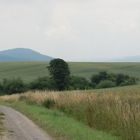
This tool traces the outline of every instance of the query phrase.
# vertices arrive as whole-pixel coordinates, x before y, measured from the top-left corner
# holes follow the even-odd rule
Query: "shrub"
[[[18,79],[13,79],[7,80],[9,79],[4,79],[2,83],[2,92],[6,93],[7,94],[21,93],[26,91],[27,89],[27,87],[26,86],[20,78],[16,78]]]
[[[116,77],[116,83],[118,86],[123,84],[124,82],[125,84],[125,80],[129,78],[129,77],[123,74],[118,74]]]
[[[1,82],[0,85],[0,94],[4,94],[2,93],[3,91],[3,87]]]
[[[103,72],[99,72],[99,74],[95,75],[92,76],[91,79],[92,84],[95,85],[99,84],[101,81],[109,79],[109,74],[105,71],[101,71]]]
[[[109,80],[104,80],[100,82],[97,86],[97,88],[106,88],[115,87],[116,86],[115,82],[113,82]]]
[[[55,103],[55,101],[51,99],[47,99],[43,101],[42,105],[47,108],[49,109],[53,107],[54,107]]]
[[[91,81],[93,85],[95,85],[99,84],[101,80],[99,76],[100,75],[94,75],[91,77]]]
[[[120,86],[133,85],[137,83],[138,79],[137,79],[133,77],[128,76],[130,75],[120,74],[116,74],[104,72],[100,72],[99,74],[94,75],[91,77],[91,81],[92,85],[97,87],[100,88],[105,88],[104,86],[111,87],[109,86],[110,84],[112,88],[115,84],[115,86]],[[102,86],[103,84],[103,87]]]
[[[30,83],[29,88],[32,90],[49,90],[53,89],[53,85],[52,80],[48,77],[41,77],[37,79]]]
[[[92,87],[91,88],[91,83],[86,79],[82,77],[75,76],[71,76],[70,79],[69,89],[73,90],[78,89],[80,90],[85,89],[91,89]]]
[[[131,77],[127,75],[122,74],[118,74],[116,77],[116,82],[117,86],[122,86],[129,85],[133,85],[137,83],[138,79],[133,77]]]

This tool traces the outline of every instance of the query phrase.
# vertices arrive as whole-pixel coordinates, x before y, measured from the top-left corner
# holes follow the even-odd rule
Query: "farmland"
[[[105,70],[109,72],[118,73],[122,73],[126,74],[140,78],[140,63],[95,63],[77,62],[70,62],[69,64],[71,71],[72,75],[80,76],[88,78],[92,76],[91,75]],[[47,68],[48,64],[47,62],[1,62],[0,65],[0,79],[7,78],[13,78],[18,77],[22,78],[25,82],[29,82],[35,79],[35,78],[49,75],[46,66]]]
[[[140,138],[140,84],[132,86],[118,87],[105,89],[87,90],[55,92],[43,91],[30,92],[8,96],[4,96],[0,97],[0,99],[4,105],[8,105],[16,109],[26,115],[41,127],[59,140],[59,139],[76,140],[92,140],[96,139],[103,140],[139,140]],[[105,70],[109,72],[118,73],[122,73],[139,78],[140,78],[140,63],[69,63],[70,68],[73,75],[80,76],[88,78],[92,75]],[[6,78],[21,77],[25,82],[29,82],[36,78],[40,76],[45,76],[49,74],[46,68],[49,63],[41,62],[24,62],[20,63],[16,62],[0,63],[0,73],[1,79]]]

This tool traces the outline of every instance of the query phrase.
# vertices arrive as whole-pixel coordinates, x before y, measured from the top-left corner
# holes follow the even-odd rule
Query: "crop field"
[[[88,78],[90,78],[92,74],[98,73],[98,72],[106,70],[106,71],[116,73],[122,73],[126,74],[140,78],[140,63],[95,63],[77,62],[71,62],[69,64],[71,71],[72,75],[80,76]],[[46,67],[48,66],[48,63],[46,62],[1,62],[0,65],[0,79],[7,78],[11,78],[20,77],[26,82],[32,81],[33,80],[38,77],[47,76],[48,76],[48,71]]]

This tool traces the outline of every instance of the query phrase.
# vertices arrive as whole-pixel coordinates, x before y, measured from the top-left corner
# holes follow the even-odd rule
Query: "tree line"
[[[29,90],[51,90],[55,91],[55,90],[59,91],[66,90],[81,90],[92,89],[107,88],[116,87],[120,86],[133,85],[137,84],[138,80],[137,78],[124,74],[119,74],[109,73],[105,71],[99,72],[98,74],[92,75],[90,79],[87,79],[83,77],[75,76],[71,75],[68,63],[61,59],[55,59],[50,62],[48,67],[46,68],[49,70],[50,76],[48,77],[40,77],[29,83],[28,84],[23,82],[23,80],[19,78],[13,79],[5,79],[1,82],[0,83],[0,93],[3,94],[8,94],[21,93],[25,92]]]

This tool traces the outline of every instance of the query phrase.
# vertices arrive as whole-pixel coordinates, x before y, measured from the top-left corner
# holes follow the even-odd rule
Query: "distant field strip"
[[[140,63],[97,63],[75,62],[74,62],[69,63],[69,65],[73,76],[74,75],[80,76],[88,78],[92,76],[91,75],[105,70],[109,72],[118,73],[122,73],[126,74],[140,78]],[[24,81],[28,82],[33,80],[38,77],[47,76],[49,75],[47,68],[48,64],[47,62],[1,62],[0,65],[0,79],[6,78],[10,78],[21,77]]]

